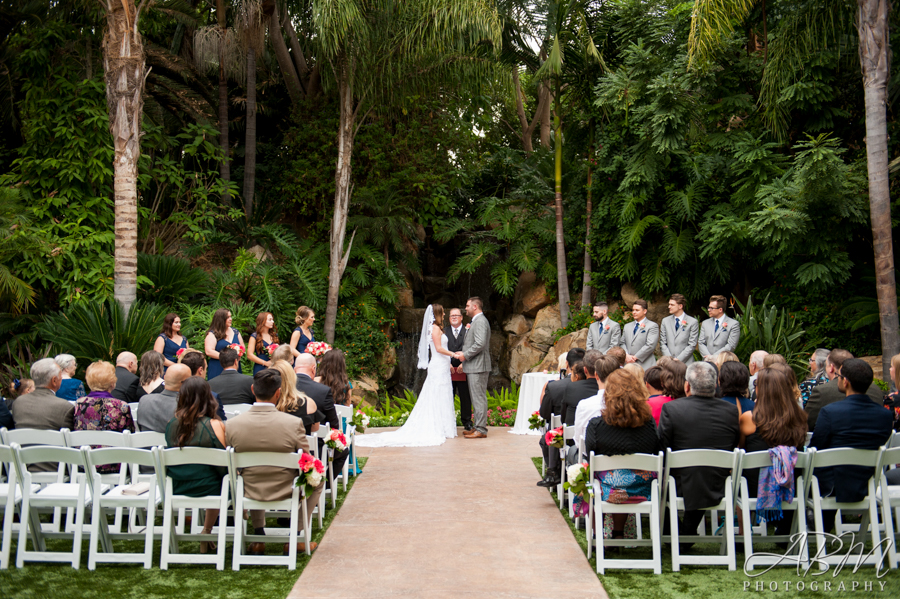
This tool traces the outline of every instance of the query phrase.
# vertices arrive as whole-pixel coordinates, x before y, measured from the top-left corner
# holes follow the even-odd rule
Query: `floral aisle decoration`
[[[546,425],[546,421],[540,415],[538,411],[535,411],[529,418],[529,430],[540,430]]]
[[[364,433],[366,429],[369,425],[370,417],[361,410],[359,409],[354,412],[354,414],[351,423],[356,429],[357,433]]]
[[[311,494],[322,482],[324,477],[325,467],[321,461],[308,453],[303,453],[298,462],[300,467],[301,473],[296,480],[295,485],[298,486],[304,485],[306,495]]]
[[[346,450],[348,445],[344,434],[336,429],[332,429],[329,434],[324,444],[329,448],[335,451],[342,451]],[[332,459],[330,455],[329,460]]]
[[[563,427],[558,427],[547,432],[545,436],[545,443],[550,447],[563,448],[564,442]]]
[[[592,485],[590,478],[590,466],[586,461],[568,466],[566,470],[567,480],[563,484],[564,489],[574,494],[576,497],[573,508],[576,516],[582,516],[586,515],[589,509],[589,502],[590,498],[593,494]]]

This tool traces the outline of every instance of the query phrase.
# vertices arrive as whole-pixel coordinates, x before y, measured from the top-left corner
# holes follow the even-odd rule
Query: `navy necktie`
[[[715,326],[714,334],[718,332],[719,328],[719,322],[717,318]]]
[[[639,327],[639,323],[636,322],[633,331],[633,336],[636,335]]]
[[[679,329],[680,322],[677,318],[675,324],[675,331],[677,332]]]

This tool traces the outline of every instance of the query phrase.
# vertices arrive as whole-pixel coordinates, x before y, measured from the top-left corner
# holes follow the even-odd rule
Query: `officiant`
[[[453,391],[460,399],[460,415],[461,421],[467,432],[473,429],[472,412],[470,395],[466,375],[462,370],[461,362],[454,357],[451,361],[451,376]],[[449,325],[445,328],[444,332],[448,339],[448,350],[452,352],[462,351],[466,330],[462,323],[463,319],[461,310],[457,308],[451,308],[449,315]]]

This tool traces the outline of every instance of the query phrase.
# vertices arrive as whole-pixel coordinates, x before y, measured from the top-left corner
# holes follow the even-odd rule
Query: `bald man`
[[[166,426],[173,417],[177,406],[178,394],[184,381],[191,376],[191,369],[183,364],[176,364],[169,367],[165,375],[165,388],[161,393],[147,394],[139,400],[137,418],[137,424],[141,431],[153,431],[165,433]]]
[[[323,384],[314,381],[316,374],[316,359],[310,354],[304,353],[296,357],[295,364],[295,372],[297,376],[297,388],[313,399],[319,410],[325,415],[320,424],[328,423],[332,429],[342,430],[340,420],[337,413],[331,388]],[[342,469],[344,463],[349,455],[349,449],[334,453],[333,471],[338,474]],[[320,438],[320,450],[323,443]]]
[[[138,363],[135,354],[128,352],[122,352],[117,356],[116,363],[116,370],[117,383],[111,394],[115,397],[123,401],[130,403],[136,402],[147,393],[144,390],[140,385],[138,376],[136,376],[138,368]]]

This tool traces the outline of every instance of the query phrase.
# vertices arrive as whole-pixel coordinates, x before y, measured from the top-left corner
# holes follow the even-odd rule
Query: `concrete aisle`
[[[607,599],[607,595],[546,490],[535,485],[539,477],[529,458],[540,454],[536,436],[509,435],[506,429],[491,429],[487,439],[470,440],[459,437],[431,448],[359,448],[369,461],[306,569],[292,590],[290,597],[380,598],[384,597],[447,598],[456,597],[549,598],[570,597]]]

